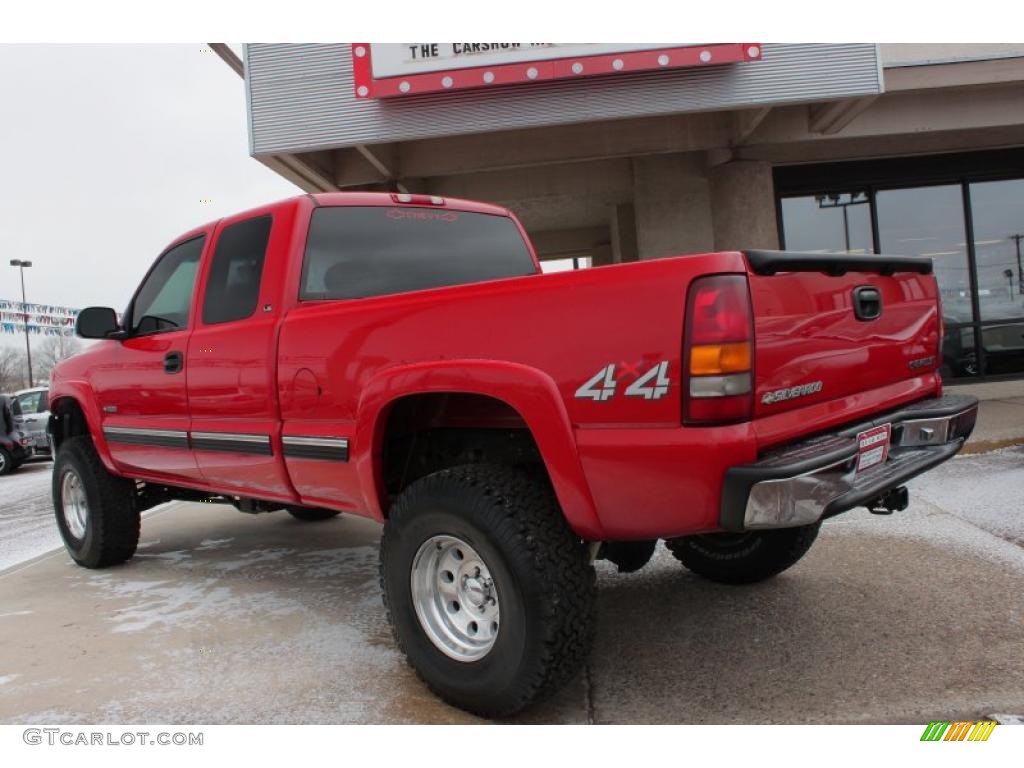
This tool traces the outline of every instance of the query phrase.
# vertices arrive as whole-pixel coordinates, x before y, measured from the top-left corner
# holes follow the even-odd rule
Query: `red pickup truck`
[[[352,193],[300,196],[208,224],[181,236],[157,259],[120,320],[111,308],[86,308],[76,322],[80,336],[104,340],[56,367],[50,389],[56,521],[75,561],[92,569],[126,561],[135,553],[142,510],[171,499],[225,502],[247,513],[285,510],[304,522],[350,513],[382,521],[380,578],[395,639],[423,680],[445,700],[485,716],[507,716],[552,693],[578,671],[589,650],[594,626],[596,557],[633,571],[649,559],[659,538],[686,568],[715,581],[746,584],[773,576],[797,562],[813,543],[822,520],[861,505],[884,514],[907,506],[906,480],[954,456],[974,427],[976,400],[941,394],[941,309],[929,259],[760,252],[711,253],[544,275],[523,228],[510,211],[490,205],[421,195]]]

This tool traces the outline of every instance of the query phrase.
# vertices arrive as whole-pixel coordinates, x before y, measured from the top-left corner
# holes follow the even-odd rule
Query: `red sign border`
[[[371,49],[369,43],[353,43],[351,47],[354,79],[354,94],[357,99],[378,99],[471,89],[482,89],[505,85],[567,79],[584,79],[597,76],[714,65],[761,60],[763,47],[761,43],[725,43],[683,46],[610,54],[570,57],[531,62],[527,61],[486,67],[474,67],[404,76],[374,79],[372,75]]]

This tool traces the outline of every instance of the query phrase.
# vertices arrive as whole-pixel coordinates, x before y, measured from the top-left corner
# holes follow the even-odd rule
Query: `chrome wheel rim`
[[[438,649],[456,661],[471,662],[483,658],[493,647],[498,635],[500,610],[497,586],[485,561],[470,545],[455,536],[439,535],[426,540],[419,548],[413,560],[410,579],[412,600],[417,617],[426,635]]]
[[[77,473],[71,470],[66,470],[61,481],[61,491],[62,513],[68,530],[74,538],[81,540],[85,537],[88,515],[88,505],[83,485]]]
[[[6,455],[4,451],[0,451],[0,474],[6,469],[7,463],[7,459]]]

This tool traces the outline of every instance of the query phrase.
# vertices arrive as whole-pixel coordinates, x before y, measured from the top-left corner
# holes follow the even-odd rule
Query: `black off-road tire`
[[[740,534],[722,533],[690,536],[667,540],[665,545],[686,568],[712,581],[729,584],[750,584],[765,580],[780,573],[795,564],[807,553],[817,536],[820,527],[819,523],[801,527],[748,532]]]
[[[467,465],[436,472],[411,484],[396,501],[384,526],[380,554],[380,578],[388,619],[399,647],[425,684],[446,702],[482,717],[497,718],[510,716],[542,700],[561,688],[582,668],[592,646],[595,624],[595,574],[584,543],[568,527],[548,480],[502,465]],[[497,590],[501,622],[492,648],[481,658],[469,662],[450,658],[433,643],[418,619],[412,598],[411,571],[417,553],[423,543],[438,535],[455,536],[475,549],[489,568]]]
[[[140,531],[140,514],[136,505],[136,489],[134,481],[111,474],[103,465],[90,438],[85,436],[67,438],[61,445],[57,453],[53,470],[52,492],[57,524],[68,553],[78,564],[88,568],[101,568],[122,563],[133,557],[137,547]],[[87,515],[84,535],[78,537],[71,530],[63,512],[62,484],[68,472],[77,474],[87,503]]]
[[[290,515],[298,520],[306,522],[315,522],[328,520],[339,516],[341,512],[324,508],[304,507],[288,507],[287,510]]]
[[[10,453],[4,448],[0,447],[0,476],[6,475],[13,471],[16,467],[15,463]]]

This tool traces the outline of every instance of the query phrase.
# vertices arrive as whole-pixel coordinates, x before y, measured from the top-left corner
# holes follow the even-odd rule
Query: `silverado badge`
[[[762,404],[768,405],[818,393],[823,389],[823,381],[816,381],[787,388],[775,390],[764,393],[761,399]]]

